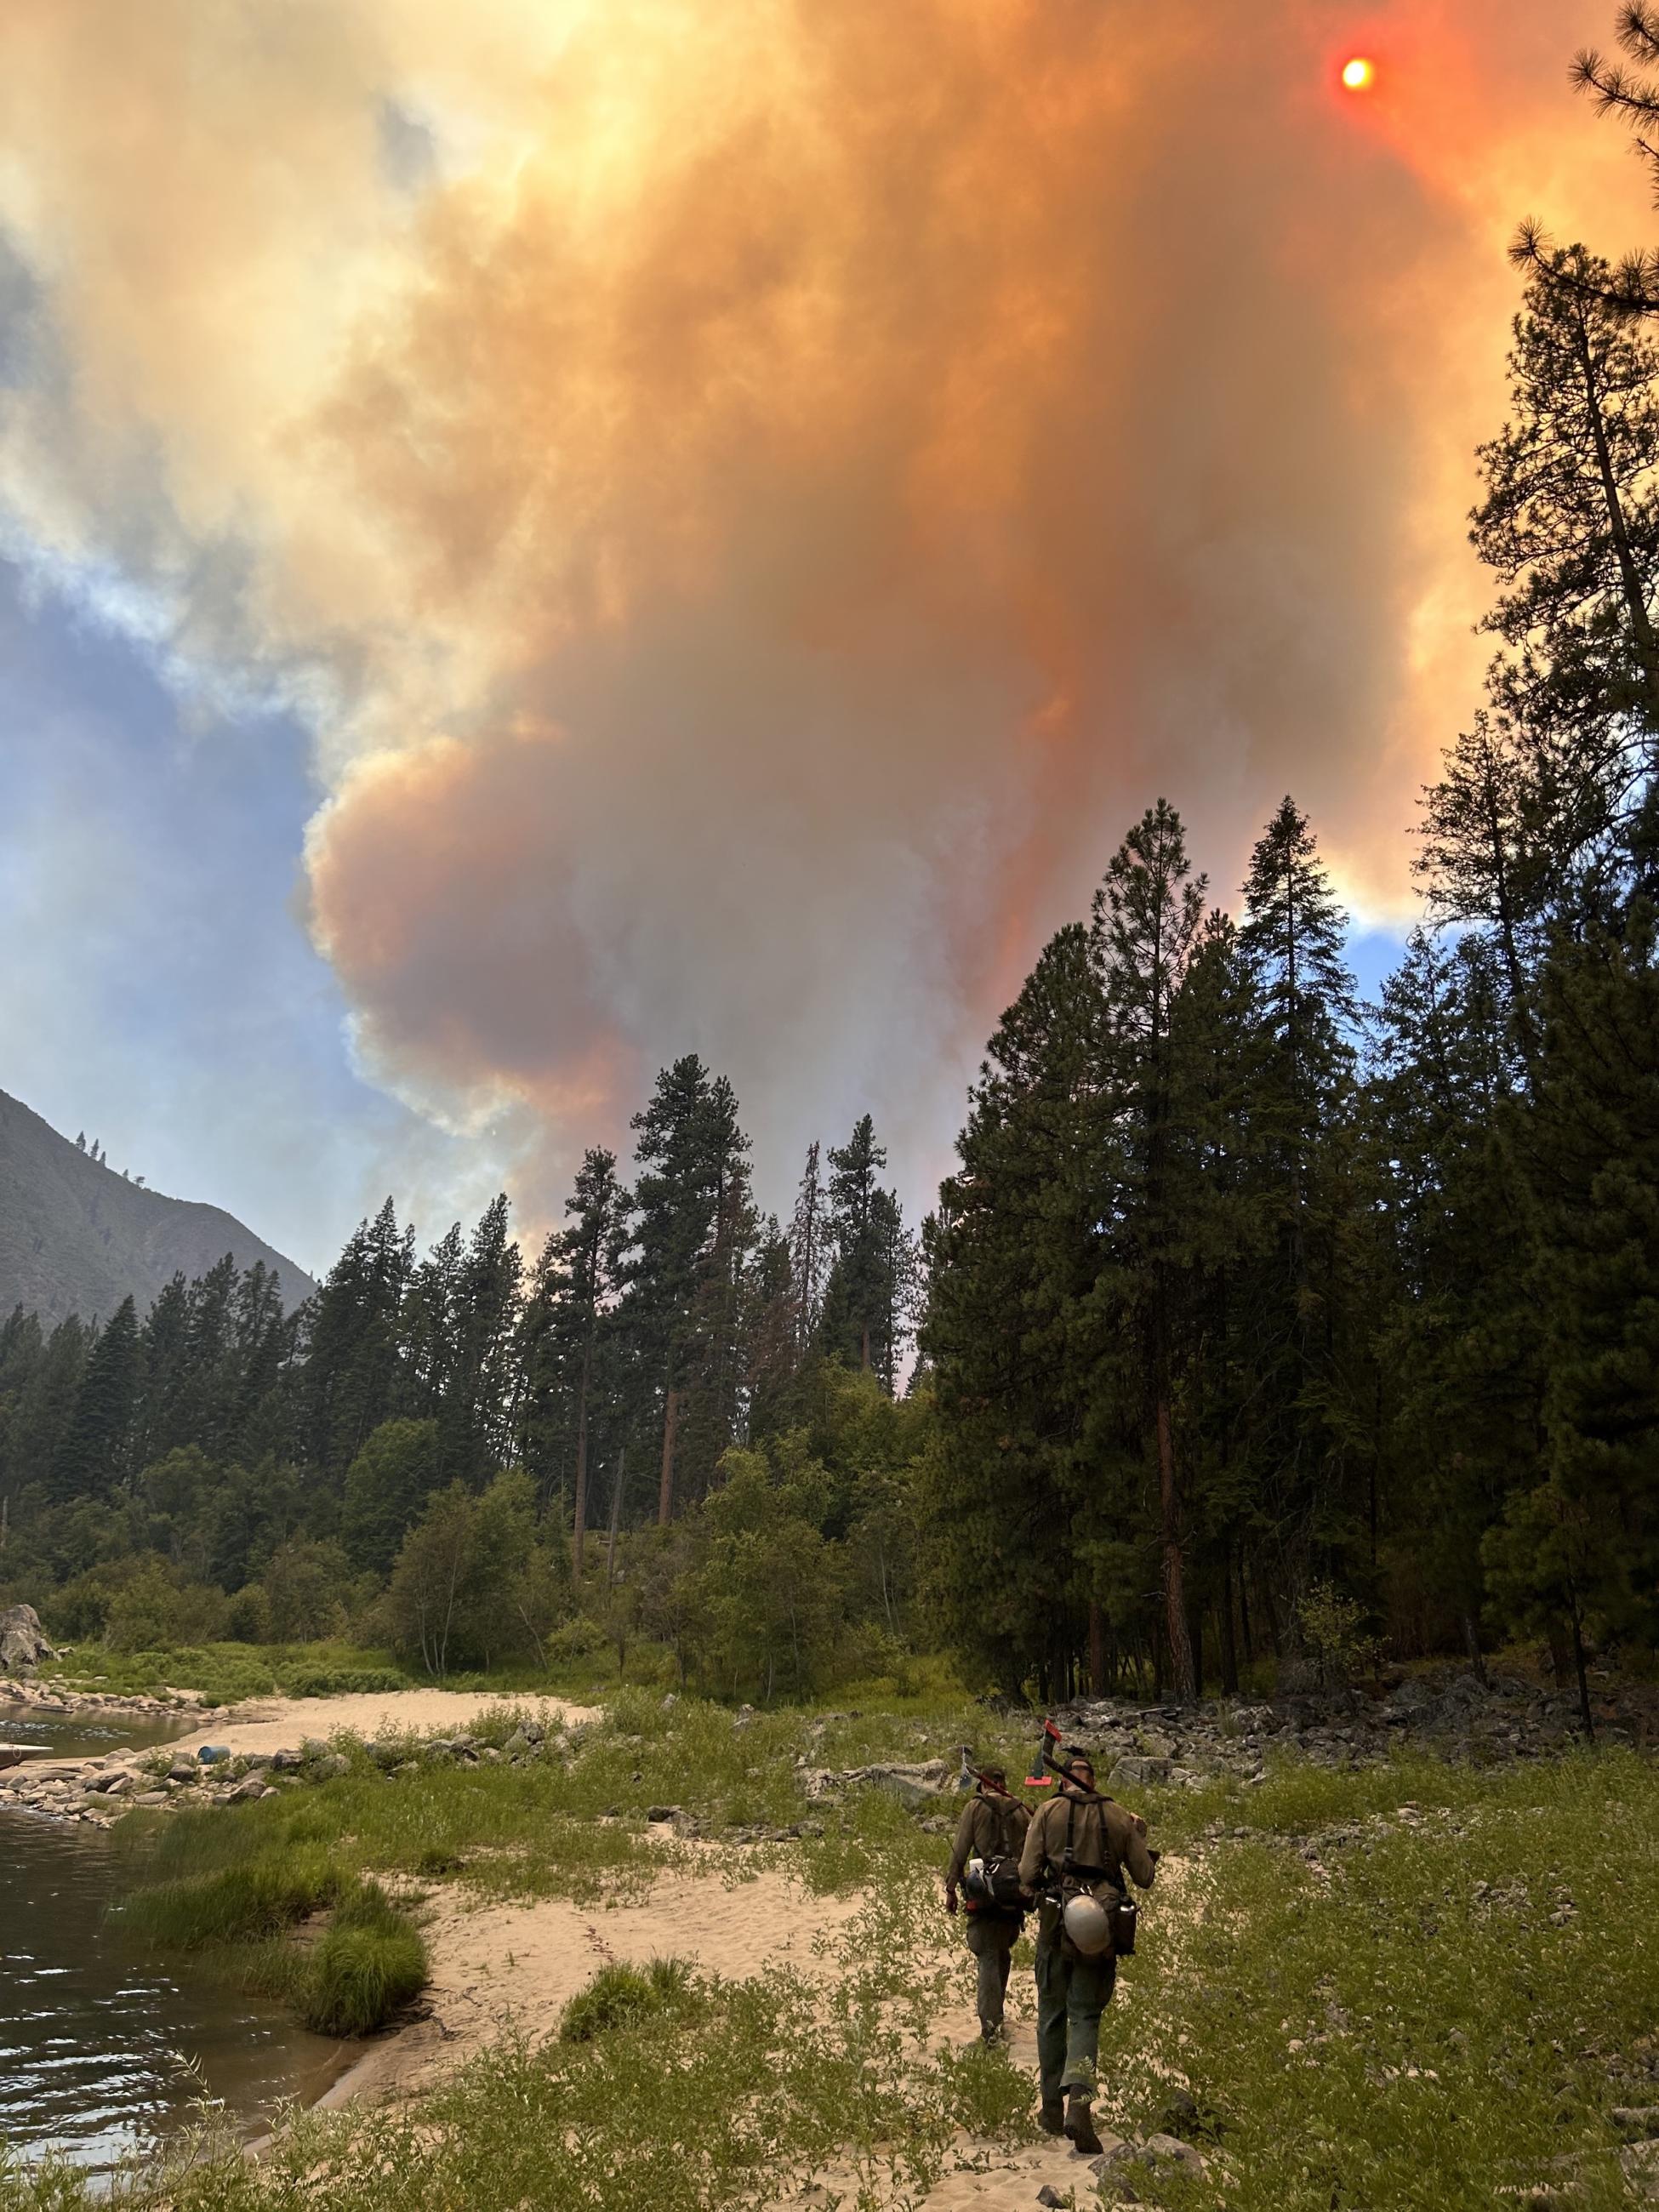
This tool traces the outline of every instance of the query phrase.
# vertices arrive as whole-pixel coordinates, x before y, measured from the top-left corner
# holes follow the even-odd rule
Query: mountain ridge
[[[76,1312],[85,1321],[106,1320],[130,1294],[142,1316],[174,1273],[199,1276],[230,1252],[244,1271],[258,1261],[277,1273],[286,1310],[301,1304],[316,1286],[307,1273],[224,1210],[199,1201],[174,1198],[132,1182],[64,1136],[20,1100],[0,1090],[0,1316],[20,1304],[53,1323]]]

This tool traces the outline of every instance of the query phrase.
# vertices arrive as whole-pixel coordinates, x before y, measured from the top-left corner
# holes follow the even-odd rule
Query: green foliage
[[[72,1652],[43,1667],[42,1674],[66,1684],[120,1695],[143,1695],[173,1688],[198,1691],[209,1705],[222,1705],[258,1696],[325,1697],[362,1692],[386,1692],[411,1686],[411,1677],[391,1663],[386,1653],[338,1644],[254,1650],[233,1643],[204,1647],[184,1647],[121,1654]]]
[[[160,1879],[136,1892],[121,1907],[121,1917],[131,1929],[173,1948],[192,1950],[233,1944],[254,1944],[283,1930],[334,1900],[340,1877],[323,1850],[313,1849],[268,1855],[204,1873],[176,1875]]]
[[[1298,1605],[1297,1616],[1305,1650],[1313,1662],[1322,1687],[1341,1687],[1374,1670],[1381,1652],[1377,1638],[1364,1632],[1365,1609],[1328,1581],[1316,1581]]]
[[[1364,1777],[1306,1776],[1320,1802],[1305,1808],[1300,1832],[1340,1822],[1339,1839],[1315,1846],[1316,1868],[1273,1841],[1285,1806],[1261,1808],[1251,1838],[1217,1848],[1188,1876],[1181,1913],[1164,1917],[1155,1890],[1135,1963],[1136,2006],[1108,2013],[1102,2047],[1107,2124],[1140,2135],[1157,2124],[1168,2085],[1139,2063],[1147,2048],[1176,2053],[1185,2086],[1223,2118],[1228,2200],[1250,2212],[1322,2212],[1334,2202],[1475,2212],[1503,2185],[1522,2197],[1571,2164],[1591,2205],[1624,2202],[1608,2108],[1636,2094],[1626,2077],[1650,2031],[1656,1984],[1649,1932],[1659,1899],[1659,1780],[1650,1765],[1622,1756],[1525,1767],[1483,1777],[1443,1768],[1427,1790],[1422,1770]]]
[[[435,1496],[399,1548],[386,1606],[395,1646],[441,1680],[453,1668],[532,1654],[541,1659],[562,1596],[562,1577],[551,1570],[537,1514],[534,1486],[522,1471],[502,1474],[478,1497],[457,1482]]]
[[[302,1823],[280,1843],[221,1815],[198,1812],[123,1837],[138,1879],[118,1910],[125,1928],[167,1948],[191,1952],[233,1982],[283,1999],[305,2025],[319,2033],[347,2037],[373,2033],[415,1996],[428,1978],[425,1945],[408,1917],[374,1881],[357,1876],[323,1840],[307,1835]],[[296,1930],[324,1914],[327,1923],[311,1942],[291,1941]]]
[[[376,2031],[417,1995],[428,1978],[426,1946],[404,1914],[392,1905],[375,1884],[357,1883],[343,1896],[323,1936],[303,1959],[295,1999],[302,2022],[318,2034],[359,2037]]]
[[[562,2043],[581,2044],[672,2008],[684,1998],[690,1985],[690,1970],[683,1960],[658,1957],[642,1972],[617,1962],[603,1967],[586,1988],[568,2002],[561,2018],[558,2033]]]

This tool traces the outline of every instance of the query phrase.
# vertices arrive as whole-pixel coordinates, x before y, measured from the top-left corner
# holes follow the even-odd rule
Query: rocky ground
[[[1099,1768],[1121,1784],[1197,1786],[1219,1774],[1261,1783],[1269,1752],[1285,1750],[1311,1764],[1348,1768],[1384,1763],[1397,1747],[1413,1742],[1451,1759],[1501,1760],[1555,1755],[1583,1736],[1577,1699],[1511,1674],[1483,1679],[1465,1671],[1402,1677],[1385,1691],[1351,1689],[1253,1703],[1219,1700],[1193,1708],[1170,1705],[1133,1708],[1109,1701],[1084,1701],[1067,1707],[1056,1717],[1066,1733],[1091,1748]],[[1593,1699],[1597,1742],[1645,1747],[1659,1741],[1659,1696],[1639,1685],[1602,1690]]]

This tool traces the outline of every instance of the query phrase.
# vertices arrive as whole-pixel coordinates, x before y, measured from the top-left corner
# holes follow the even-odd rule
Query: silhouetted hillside
[[[71,1313],[106,1319],[130,1293],[142,1315],[175,1271],[195,1278],[230,1252],[242,1269],[259,1261],[279,1273],[285,1306],[300,1304],[315,1287],[304,1272],[221,1209],[163,1195],[131,1181],[62,1136],[22,1103],[0,1091],[0,1316],[20,1303],[54,1322]]]

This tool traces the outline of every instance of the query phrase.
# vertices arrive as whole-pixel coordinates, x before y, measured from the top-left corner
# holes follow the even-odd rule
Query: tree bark
[[[1239,1688],[1237,1648],[1235,1623],[1231,1546],[1229,1542],[1223,1553],[1223,1583],[1220,1607],[1220,1662],[1224,1692],[1237,1694]]]
[[[1572,1603],[1571,1623],[1572,1650],[1577,1684],[1581,1715],[1587,1741],[1595,1742],[1595,1724],[1589,1697],[1586,1660],[1582,1632],[1582,1617],[1575,1595]]]
[[[615,1583],[616,1557],[625,1470],[625,1443],[619,1451],[612,1490],[607,1554],[607,1590]]]
[[[1612,465],[1602,405],[1582,309],[1577,318],[1577,349],[1585,384],[1586,404],[1597,467],[1629,619],[1647,695],[1651,728],[1659,732],[1659,644],[1647,608],[1630,539],[1620,491]]]
[[[666,1527],[671,1522],[673,1503],[675,1437],[679,1407],[679,1393],[671,1386],[665,1389],[659,1496],[659,1526]]]
[[[1159,1465],[1164,1593],[1174,1698],[1180,1704],[1195,1702],[1195,1677],[1186,1614],[1183,1564],[1180,1536],[1179,1498],[1170,1404],[1167,1394],[1160,1392],[1157,1406],[1157,1427]]]
[[[1088,1635],[1090,1673],[1092,1692],[1097,1698],[1108,1695],[1104,1618],[1098,1601],[1091,1598],[1088,1610]]]
[[[578,1403],[576,1461],[573,1514],[573,1578],[579,1587],[582,1572],[587,1498],[587,1401],[592,1363],[592,1340],[591,1332],[584,1344]]]

